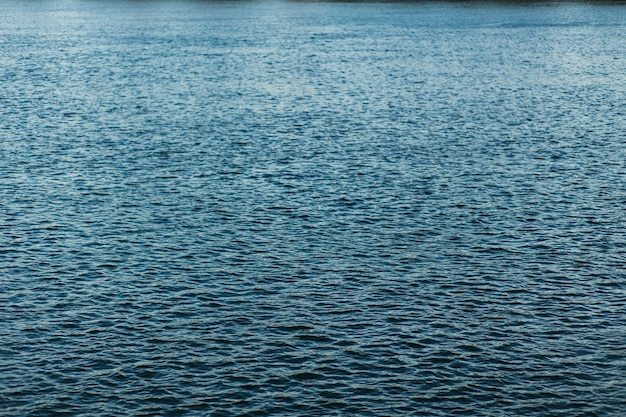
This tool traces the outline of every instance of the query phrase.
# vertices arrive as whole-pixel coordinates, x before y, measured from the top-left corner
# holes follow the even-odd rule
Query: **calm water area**
[[[626,3],[490,2],[120,1],[1,1],[0,6],[0,416],[624,416],[626,406]]]

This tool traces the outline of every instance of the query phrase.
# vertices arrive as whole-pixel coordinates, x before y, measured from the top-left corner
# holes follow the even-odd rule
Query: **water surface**
[[[626,42],[626,6],[573,3],[309,3],[287,2],[2,2],[0,15],[0,414],[8,416],[150,416],[333,415],[620,416],[626,408],[626,181]]]

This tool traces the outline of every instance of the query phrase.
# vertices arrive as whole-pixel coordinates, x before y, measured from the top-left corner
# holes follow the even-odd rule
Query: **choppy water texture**
[[[3,2],[0,6],[0,229],[0,414],[4,416],[225,416],[256,415],[453,416],[621,416],[626,408],[626,149],[626,6],[571,4],[548,5],[423,3],[395,4],[251,2],[58,2]]]

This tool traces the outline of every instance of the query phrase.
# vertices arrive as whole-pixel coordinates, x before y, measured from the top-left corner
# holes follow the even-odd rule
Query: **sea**
[[[501,1],[254,1],[8,0],[0,3],[0,417],[116,416],[474,416],[617,417],[626,415],[626,2]]]

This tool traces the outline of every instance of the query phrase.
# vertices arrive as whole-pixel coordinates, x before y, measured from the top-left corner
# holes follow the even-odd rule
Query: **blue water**
[[[416,3],[59,1],[0,3],[0,416],[624,416],[626,400],[626,6],[607,3]]]

